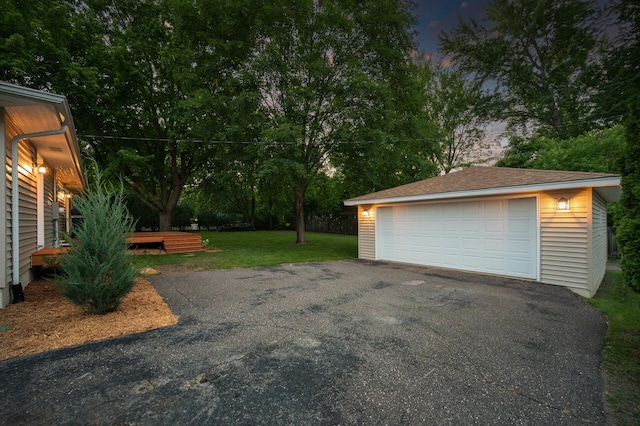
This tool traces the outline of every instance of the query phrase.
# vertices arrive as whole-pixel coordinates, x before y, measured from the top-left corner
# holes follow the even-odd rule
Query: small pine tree
[[[73,199],[75,206],[82,215],[82,221],[72,227],[73,237],[64,235],[71,247],[70,251],[58,260],[60,265],[61,273],[54,278],[54,282],[64,296],[82,309],[85,313],[96,314],[103,314],[117,310],[123,298],[134,287],[137,271],[127,250],[126,235],[134,231],[135,223],[127,211],[123,189],[114,191],[112,186],[107,184],[102,173],[95,167],[93,182],[85,193]]]
[[[640,291],[640,95],[637,95],[630,103],[629,115],[625,125],[626,140],[621,162],[622,186],[623,193],[620,202],[620,216],[617,221],[617,241],[622,253],[621,266],[626,282],[637,291]]]

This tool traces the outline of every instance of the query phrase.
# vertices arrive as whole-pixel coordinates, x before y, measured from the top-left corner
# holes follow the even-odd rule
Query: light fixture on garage
[[[363,208],[361,214],[362,216],[366,218],[369,217],[370,213],[368,208]]]
[[[570,209],[570,200],[567,199],[563,197],[561,197],[561,198],[557,200],[557,211],[569,211]]]

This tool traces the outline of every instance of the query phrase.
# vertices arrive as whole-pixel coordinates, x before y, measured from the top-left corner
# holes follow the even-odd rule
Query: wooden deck
[[[208,249],[200,243],[201,238],[199,234],[174,231],[169,232],[134,232],[131,236],[127,238],[127,242],[134,245],[139,244],[161,243],[167,254],[199,252],[205,251]]]
[[[55,264],[56,257],[60,256],[64,256],[70,249],[66,247],[61,248],[44,248],[33,253],[31,257],[31,267],[50,265]]]
[[[170,232],[135,232],[126,239],[127,243],[134,245],[143,244],[161,244],[167,254],[183,253],[202,252],[208,249],[200,243],[201,239],[200,235],[184,232],[172,231]],[[64,248],[44,248],[35,252],[31,256],[31,263],[32,267],[49,265],[54,260],[56,256],[63,256],[70,248],[62,247]]]

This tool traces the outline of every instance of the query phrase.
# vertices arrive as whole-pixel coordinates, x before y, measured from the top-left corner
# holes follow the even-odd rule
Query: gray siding
[[[589,251],[590,229],[589,220],[591,215],[590,206],[590,188],[581,190],[548,192],[540,194],[540,226],[541,282],[569,287],[580,294],[589,295],[589,264],[590,258]],[[571,200],[571,211],[565,212],[557,212],[557,200],[560,196]]]
[[[369,210],[369,216],[365,218],[362,215],[362,207],[358,205],[358,258],[369,260],[376,260],[375,247],[375,207],[371,207]]]
[[[54,188],[53,173],[50,169],[44,177],[44,243],[45,247],[54,247],[55,242],[54,211],[53,213],[54,201]]]
[[[591,245],[592,259],[590,263],[591,267],[590,288],[591,297],[596,293],[604,277],[606,269],[607,257],[608,253],[607,248],[607,207],[606,202],[592,190],[592,216]]]
[[[31,146],[25,141],[19,142],[19,179],[20,239],[20,275],[22,280],[28,283],[32,278],[28,275],[31,267],[31,254],[37,250],[37,208],[36,187],[37,183],[34,168],[36,164],[35,157],[35,152]]]
[[[10,121],[5,122],[6,128],[5,161],[5,178],[4,182],[5,188],[5,224],[4,226],[6,231],[4,240],[5,262],[6,268],[4,272],[5,279],[5,284],[8,289],[12,282],[12,270],[13,266],[12,259],[12,229],[11,200],[12,195],[11,184],[11,138],[19,133]]]

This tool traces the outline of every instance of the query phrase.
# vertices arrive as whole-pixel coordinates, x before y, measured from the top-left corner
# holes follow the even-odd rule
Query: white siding
[[[608,253],[607,248],[607,207],[606,202],[592,190],[592,216],[591,239],[591,275],[589,284],[591,296],[596,293],[604,277],[606,269],[607,257]]]
[[[375,207],[368,208],[369,213],[368,217],[362,217],[363,206],[358,206],[358,258],[369,260],[376,260],[375,241],[375,221],[376,211]]]
[[[541,282],[569,287],[580,294],[589,295],[589,247],[590,189],[585,188],[581,190],[548,192],[540,195]],[[557,200],[561,197],[569,199],[571,203],[571,210],[567,212],[557,211]]]

